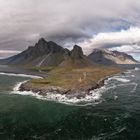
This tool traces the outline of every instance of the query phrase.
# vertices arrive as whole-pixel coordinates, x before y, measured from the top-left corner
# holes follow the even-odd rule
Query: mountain
[[[120,64],[136,64],[138,63],[132,56],[122,52],[115,51],[111,51],[104,49],[94,49],[92,53],[87,57],[94,62],[101,64],[109,65]]]
[[[48,43],[45,39],[41,38],[42,39],[39,39],[38,43],[35,44],[35,46],[31,46],[27,49],[19,54],[16,55],[0,61],[1,63],[2,64],[13,65],[17,65],[36,66],[69,66],[82,67],[92,65],[93,62],[86,57],[83,53],[82,48],[76,45],[74,46],[72,51],[69,51],[69,50],[58,45],[54,42],[50,41]]]
[[[83,54],[83,52],[82,48],[76,45],[75,45],[72,50],[71,52],[70,50],[68,57],[59,65],[62,66],[67,66],[78,67],[82,67],[91,66],[95,64],[89,59],[88,58],[88,57]]]
[[[111,51],[104,49],[94,49],[93,51],[88,57],[83,54],[83,51],[81,47],[77,45],[75,45],[71,51],[67,49],[60,46],[54,42],[50,41],[47,41],[43,38],[42,38],[34,45],[36,46],[30,46],[24,51],[14,56],[10,57],[6,59],[0,60],[0,64],[13,65],[32,66],[39,66],[37,67],[44,66],[51,66],[70,67],[76,67],[81,68],[79,67],[95,66],[95,63],[108,65],[121,64],[137,64],[138,62],[131,56],[125,53],[116,51]]]

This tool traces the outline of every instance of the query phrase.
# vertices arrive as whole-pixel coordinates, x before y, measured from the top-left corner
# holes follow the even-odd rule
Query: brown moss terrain
[[[104,79],[106,79],[106,77],[119,73],[123,71],[123,69],[115,67],[98,66],[98,65],[95,67],[79,68],[73,68],[69,67],[65,68],[59,67],[55,68],[48,73],[48,77],[47,78],[39,79],[33,79],[30,81],[21,85],[20,90],[30,90],[35,92],[39,92],[40,94],[44,94],[47,92],[52,92],[64,94],[70,94],[78,92],[89,93],[89,91],[100,87],[104,85]],[[44,68],[43,68],[44,70],[46,69]]]

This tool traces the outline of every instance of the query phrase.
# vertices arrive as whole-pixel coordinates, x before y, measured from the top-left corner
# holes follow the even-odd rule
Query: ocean
[[[36,94],[29,92],[20,92],[16,90],[19,84],[32,78],[37,78],[30,75],[24,75],[10,74],[0,73],[0,140],[139,140],[140,138],[140,67],[137,66],[137,68],[129,70],[122,74],[115,75],[111,77],[105,82],[105,86],[100,89],[93,91],[91,95],[86,97],[85,99],[79,99],[73,98],[69,99],[63,96],[59,95],[54,96],[54,95],[48,93],[47,97],[42,97]]]

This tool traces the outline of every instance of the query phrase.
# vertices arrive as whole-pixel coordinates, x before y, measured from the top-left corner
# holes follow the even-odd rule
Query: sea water
[[[116,75],[110,78],[105,82],[105,86],[95,91],[92,91],[91,95],[83,99],[79,99],[73,98],[69,99],[60,95],[54,95],[50,93],[45,97],[40,96],[31,92],[19,92],[18,87],[20,83],[31,79],[36,77],[29,76],[9,74],[7,75],[3,73],[0,77],[0,139],[5,140],[135,140],[140,139],[140,70],[138,66],[137,68],[129,70],[122,74]]]

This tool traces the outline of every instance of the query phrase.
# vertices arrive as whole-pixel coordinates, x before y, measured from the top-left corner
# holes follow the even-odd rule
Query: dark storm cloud
[[[23,50],[30,45],[34,44],[40,37],[44,37],[45,39],[55,41],[62,45],[69,46],[75,43],[82,43],[86,41],[90,41],[96,33],[104,32],[117,31],[123,29],[128,29],[131,25],[139,27],[140,23],[140,14],[139,16],[140,10],[140,1],[136,0],[123,0],[119,1],[109,0],[68,0],[70,1],[62,0],[0,0],[0,50]],[[83,48],[86,49],[86,47]]]
[[[81,47],[82,45],[85,51],[86,49],[86,53],[90,53],[94,48],[111,48],[120,51],[130,53],[140,53],[140,28],[136,27],[130,27],[129,29],[125,30],[110,32],[98,33],[98,34],[93,36],[92,38],[88,40],[83,43],[81,43]]]

